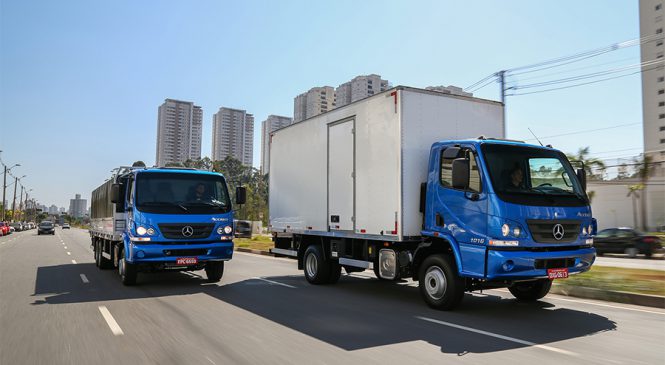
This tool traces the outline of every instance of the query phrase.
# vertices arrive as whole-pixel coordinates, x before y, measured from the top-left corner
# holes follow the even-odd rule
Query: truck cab
[[[209,281],[214,282],[221,280],[225,261],[230,260],[233,254],[233,208],[225,179],[221,174],[191,169],[149,168],[123,169],[110,181],[93,192],[93,205],[97,199],[97,206],[93,208],[93,216],[91,233],[96,262],[101,268],[116,267],[125,285],[135,284],[138,272],[194,270],[205,269]],[[244,188],[240,187],[236,193],[236,204],[244,203]],[[103,206],[105,195],[109,205]]]
[[[585,187],[585,174],[583,169],[575,171],[564,154],[553,148],[526,144],[514,141],[478,139],[473,140],[446,141],[435,143],[431,148],[424,202],[424,228],[422,234],[427,240],[420,250],[426,252],[443,243],[452,251],[458,276],[465,279],[467,289],[509,285],[514,295],[525,299],[545,295],[549,289],[552,279],[563,278],[589,270],[595,259],[592,237],[596,229]],[[431,273],[430,280],[420,281],[426,292],[434,293],[445,284],[445,279]],[[425,256],[416,254],[416,259],[424,263]]]

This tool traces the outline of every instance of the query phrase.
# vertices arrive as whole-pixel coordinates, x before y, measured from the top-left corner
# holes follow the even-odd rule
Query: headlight
[[[589,224],[587,230],[588,234],[591,235],[592,235],[593,231],[593,227],[592,224]]]
[[[223,234],[223,227],[219,227],[217,230],[217,234],[221,234],[219,235]]]
[[[508,235],[510,231],[510,226],[509,228],[508,224],[503,224],[501,228],[502,235],[505,237],[508,236]]]
[[[153,235],[155,234],[155,230],[152,228],[148,228],[147,230],[147,234],[149,235]]]
[[[514,227],[513,230],[513,234],[515,237],[519,237],[521,233],[521,229],[518,227]]]
[[[145,235],[147,233],[147,229],[141,226],[139,226],[138,228],[137,226],[136,233],[139,235]]]
[[[582,235],[586,236],[588,233],[587,229],[588,228],[584,227],[582,229]]]
[[[233,230],[234,229],[230,226],[226,226],[225,228],[224,226],[224,232],[227,234],[231,234]]]

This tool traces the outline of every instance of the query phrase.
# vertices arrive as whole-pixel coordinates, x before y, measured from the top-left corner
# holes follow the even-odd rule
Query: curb
[[[553,285],[549,293],[568,296],[587,299],[591,299],[643,306],[665,309],[665,296],[659,296],[617,291],[611,291],[585,287],[577,287],[561,285]],[[274,256],[271,252],[253,249],[243,248],[237,247],[236,251],[267,256]]]
[[[644,306],[665,309],[665,297],[653,295],[639,294],[627,292],[603,290],[594,288],[558,285],[554,285],[551,289],[550,293],[582,298],[599,300]]]
[[[267,251],[258,250],[254,249],[245,248],[237,247],[235,250],[239,252],[249,253],[266,256],[273,256],[273,254]]]

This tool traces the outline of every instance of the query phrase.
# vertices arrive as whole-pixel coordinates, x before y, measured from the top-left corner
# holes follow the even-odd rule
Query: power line
[[[650,71],[648,70],[641,70],[633,73],[616,76],[601,79],[587,82],[581,83],[565,86],[554,88],[546,89],[537,91],[518,93],[508,94],[505,96],[517,96],[533,94],[559,90],[580,86],[592,84],[610,80],[620,78],[637,74],[639,74],[645,71]]]
[[[469,86],[463,89],[466,90],[471,89],[480,84],[491,78],[496,78],[498,74],[494,73],[493,73],[480,80]]]
[[[601,66],[607,65],[614,64],[626,61],[634,60],[634,57],[628,57],[630,58],[625,58],[608,62],[591,65],[555,72],[550,73],[542,75],[527,77],[523,78],[519,78],[520,81],[524,81],[544,78],[550,76],[554,76],[558,75],[591,68],[595,68]]]
[[[594,132],[595,131],[611,129],[630,126],[642,124],[639,122],[636,123],[632,123],[617,125],[606,127],[594,129],[583,130],[572,132],[562,134],[547,136],[540,137],[541,139],[558,137],[572,135],[582,133]],[[532,138],[533,139],[525,139],[525,141],[530,141],[537,140]]]

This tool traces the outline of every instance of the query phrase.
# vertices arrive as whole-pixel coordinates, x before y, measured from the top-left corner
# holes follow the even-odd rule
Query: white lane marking
[[[109,311],[106,306],[98,306],[99,310],[107,323],[112,332],[115,336],[122,335],[124,335],[124,333]]]
[[[64,246],[64,249],[67,249],[67,246]]]
[[[548,346],[542,345],[536,343],[515,338],[494,333],[473,328],[442,321],[425,317],[416,316],[416,318],[426,321],[443,325],[463,330],[488,336],[493,337],[512,342],[517,343],[524,345],[536,347],[541,349],[559,353],[571,356],[579,356],[579,354],[572,352]]]
[[[71,255],[71,251],[70,253],[68,250],[67,255]]]
[[[263,281],[270,283],[279,285],[291,288],[297,288],[297,287],[290,285],[274,281],[266,279],[259,277],[255,277],[252,279],[255,279]]]
[[[80,274],[80,275],[82,282],[87,284],[88,282],[89,284],[89,281],[85,274]]]
[[[73,259],[71,260],[72,264],[77,264],[76,260]]]
[[[237,255],[245,256],[254,257],[272,260],[283,261],[292,263],[295,262],[295,258],[275,257],[273,256],[250,253],[238,251],[234,251],[234,255],[239,254]]]
[[[206,355],[206,359],[211,363],[215,365],[216,365],[216,363],[208,357]]]
[[[645,310],[641,309],[618,306],[591,302],[580,300],[569,299],[550,296],[548,296],[542,300],[548,299],[565,301],[584,304],[613,308],[617,309],[621,309],[640,312],[656,314],[665,315],[665,312],[661,312]],[[508,290],[496,289],[491,289],[493,290],[508,293],[510,292]]]

